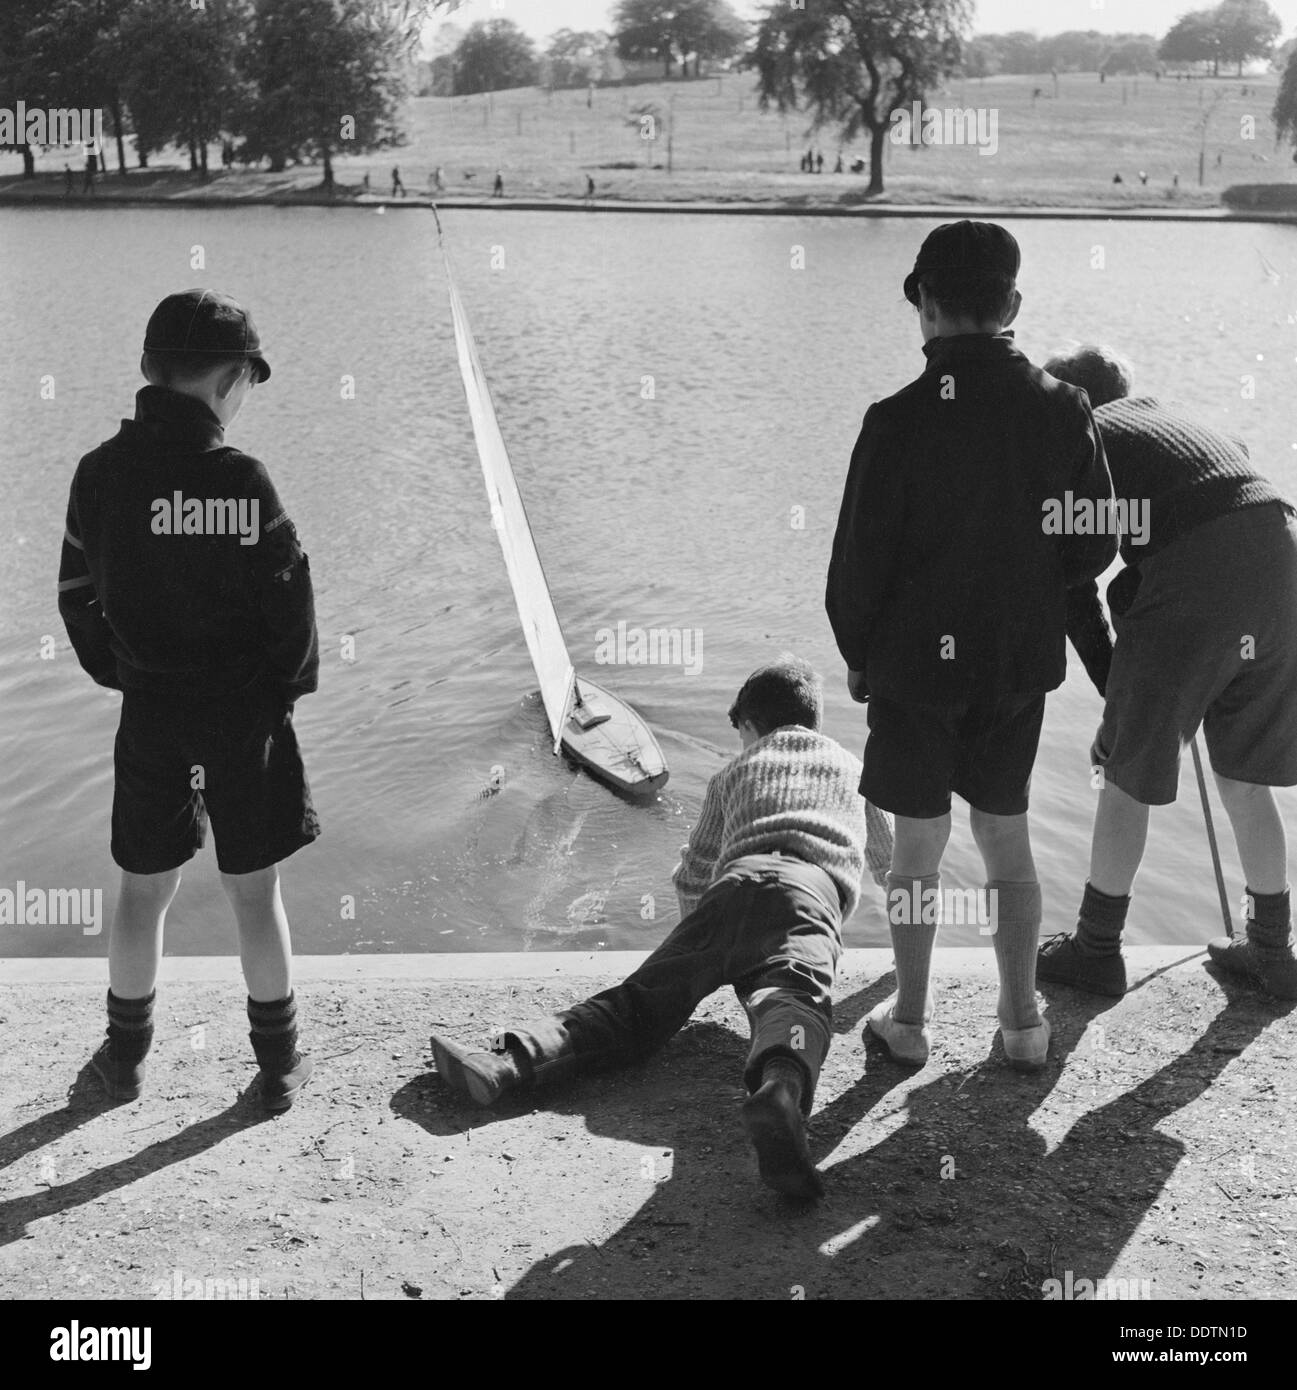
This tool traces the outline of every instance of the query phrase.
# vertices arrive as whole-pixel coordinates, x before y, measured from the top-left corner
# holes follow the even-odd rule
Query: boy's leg
[[[652,1054],[686,1023],[700,1001],[724,983],[728,933],[733,930],[735,899],[745,886],[742,878],[728,873],[708,890],[694,910],[683,919],[660,946],[623,983],[599,993],[560,1014],[499,1032],[489,1052],[466,1048],[434,1034],[431,1043],[439,1074],[449,1085],[485,1105],[518,1086],[548,1083],[587,1069],[642,1060]]]
[[[110,984],[107,999],[108,1024],[106,1038],[91,1061],[113,1100],[133,1100],[139,1096],[144,1080],[144,1061],[152,1042],[156,976],[161,956],[165,916],[181,881],[180,868],[153,874],[138,874],[123,870],[121,889],[110,930],[109,951]]]
[[[949,837],[952,820],[949,814],[930,819],[919,819],[896,815],[892,868],[887,880],[889,928],[896,962],[897,992],[891,1015],[897,1023],[922,1026],[928,1018],[928,988],[932,953],[940,921],[940,865]]]
[[[1220,937],[1208,943],[1209,957],[1221,968],[1245,978],[1279,998],[1297,999],[1297,959],[1294,955],[1291,928],[1291,904],[1287,878],[1287,839],[1271,787],[1232,780],[1216,773],[1216,781],[1227,814],[1231,822],[1247,882],[1248,909],[1245,939]]]
[[[748,1014],[752,1039],[743,1078],[750,1094],[742,1109],[743,1123],[756,1154],[764,1183],[783,1194],[803,1201],[820,1196],[823,1187],[807,1147],[804,1119],[810,1112],[819,1075],[832,1037],[832,995],[841,948],[841,905],[839,892],[828,875],[814,866],[783,856],[760,856],[745,862],[770,866],[745,901],[741,935],[735,942],[729,965],[736,993]]]
[[[1002,1027],[1006,1032],[1038,1028],[1042,1024],[1035,993],[1036,956],[1041,918],[1041,894],[1031,849],[1027,815],[999,816],[971,808],[970,826],[986,868],[988,893],[995,893],[994,932],[992,937],[1000,983],[997,1014]]]
[[[1131,890],[1144,852],[1150,808],[1106,779],[1100,794],[1093,832],[1089,878],[1084,889],[1075,934],[1058,934],[1040,948],[1037,966],[1038,978],[1112,997],[1121,997],[1126,991],[1126,966],[1121,951],[1121,939],[1131,900]]]
[[[164,872],[145,874],[122,871],[120,891],[110,929],[109,950],[110,992],[121,999],[140,999],[153,993],[162,952],[165,917],[181,882],[181,868],[175,868]]]
[[[278,866],[271,865],[255,872],[236,874],[221,872],[220,880],[237,920],[242,968],[250,999],[258,1003],[285,999],[291,992],[291,945],[289,927],[282,899]]]
[[[220,873],[221,883],[235,913],[240,941],[240,953],[248,994],[249,1037],[261,1072],[261,1095],[265,1108],[276,1111],[287,1109],[313,1070],[313,1063],[298,1051],[297,1009],[291,981],[291,940],[281,894],[277,864],[244,874]]]

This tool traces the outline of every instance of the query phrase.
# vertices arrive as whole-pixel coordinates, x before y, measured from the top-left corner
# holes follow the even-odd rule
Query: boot
[[[801,1104],[806,1078],[800,1064],[787,1057],[774,1057],[765,1063],[760,1087],[743,1103],[741,1115],[742,1122],[757,1156],[760,1174],[766,1185],[781,1194],[800,1201],[814,1200],[823,1195],[823,1184],[809,1153]]]
[[[523,1081],[523,1068],[512,1050],[493,1051],[469,1048],[434,1034],[430,1041],[437,1072],[445,1084],[458,1093],[466,1096],[480,1106],[491,1106],[503,1095],[519,1087]]]
[[[1069,985],[1090,993],[1119,998],[1125,994],[1127,986],[1126,966],[1121,953],[1104,956],[1086,955],[1078,947],[1075,937],[1065,932],[1050,937],[1038,950],[1036,980]]]
[[[298,1052],[295,996],[291,992],[284,1000],[261,1002],[248,999],[248,1016],[252,1026],[249,1036],[260,1070],[260,1092],[263,1108],[274,1114],[290,1109],[301,1088],[313,1073],[314,1061]]]
[[[153,1038],[152,1012],[155,998],[155,991],[141,999],[120,999],[109,989],[107,999],[108,1021],[106,1037],[91,1059],[91,1065],[102,1080],[109,1098],[119,1102],[133,1101],[141,1095],[145,1077],[145,1060]]]

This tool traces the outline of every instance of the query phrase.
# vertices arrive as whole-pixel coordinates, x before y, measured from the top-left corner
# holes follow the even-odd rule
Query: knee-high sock
[[[889,927],[896,962],[897,996],[891,1013],[896,1022],[921,1025],[926,1019],[931,957],[941,915],[940,874],[917,878],[889,873],[887,878]]]
[[[995,880],[986,885],[994,908],[991,920],[995,928],[992,936],[1000,982],[1000,989],[997,1013],[1002,1027],[1016,1029],[1035,1027],[1041,1022],[1035,995],[1036,957],[1042,913],[1042,897],[1039,883]]]

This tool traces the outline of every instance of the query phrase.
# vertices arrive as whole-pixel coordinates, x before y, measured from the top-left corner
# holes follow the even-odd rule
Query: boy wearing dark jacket
[[[237,920],[253,1045],[266,1109],[286,1110],[312,1069],[297,1049],[296,1006],[291,984],[291,947],[276,865],[320,833],[291,720],[294,702],[317,687],[318,648],[309,562],[262,463],[224,444],[224,434],[255,384],[271,375],[251,318],[235,301],[217,292],[194,289],[165,298],[149,320],[140,367],[149,384],[137,393],[135,418],[79,462],[71,487],[59,579],[59,609],[82,667],[101,685],[124,692],[115,750],[111,849],[123,877],[110,935],[107,1037],[92,1060],[112,1099],[133,1100],[143,1086],[165,915],[180,883],[181,867],[202,845],[211,818],[221,879]]]
[[[870,705],[861,794],[895,816],[895,844],[888,900],[898,993],[871,1012],[866,1027],[897,1060],[922,1066],[929,1053],[928,975],[941,909],[939,869],[949,834],[952,791],[969,802],[971,830],[984,860],[1000,986],[998,1015],[1008,1061],[1023,1070],[1044,1066],[1050,1032],[1036,1005],[1034,967],[1042,904],[1027,828],[1028,793],[1047,693],[1063,682],[1069,591],[1100,574],[1116,553],[1116,536],[1095,531],[1096,509],[1112,500],[1109,473],[1085,395],[1046,376],[1017,349],[1009,330],[1022,302],[1015,283],[1021,257],[1015,238],[995,224],[965,221],[940,227],[925,240],[903,290],[918,311],[927,365],[918,380],[868,410],[851,462],[829,569],[826,605],[854,698]]]

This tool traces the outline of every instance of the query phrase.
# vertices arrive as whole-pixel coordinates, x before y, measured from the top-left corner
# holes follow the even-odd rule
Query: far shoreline
[[[15,191],[12,185],[0,188],[0,209],[34,207],[76,210],[141,207],[227,209],[254,206],[289,208],[377,210],[472,210],[529,212],[606,213],[844,218],[1075,220],[1080,221],[1134,221],[1195,223],[1297,223],[1297,208],[1280,211],[1255,208],[1084,205],[1080,204],[1034,205],[934,202],[803,203],[793,199],[597,199],[554,197],[449,198],[435,202],[424,194],[399,197],[344,192],[335,196],[297,191],[248,193],[203,191],[99,193],[94,195]]]

